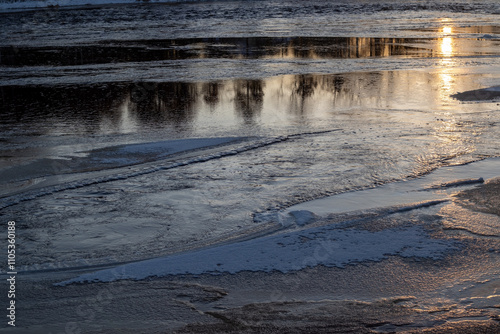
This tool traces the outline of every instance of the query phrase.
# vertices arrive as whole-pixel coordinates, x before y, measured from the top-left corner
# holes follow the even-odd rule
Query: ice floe
[[[270,272],[274,271],[289,272],[319,265],[330,267],[341,267],[366,261],[380,261],[392,255],[438,259],[447,252],[456,248],[455,241],[432,239],[421,226],[410,226],[373,232],[357,229],[341,229],[331,226],[324,226],[304,230],[269,236],[176,255],[162,257],[128,264],[83,275],[63,282],[58,285],[91,282],[107,282],[124,279],[140,280],[149,277],[182,274],[227,273],[235,273],[243,271],[255,271]]]

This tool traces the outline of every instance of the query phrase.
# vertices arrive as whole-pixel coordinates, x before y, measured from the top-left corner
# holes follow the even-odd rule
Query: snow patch
[[[456,243],[449,240],[432,239],[420,225],[372,232],[358,229],[343,229],[332,226],[322,226],[304,230],[258,238],[241,242],[138,262],[128,264],[79,276],[57,284],[62,286],[74,283],[97,282],[109,282],[124,279],[140,280],[150,277],[183,274],[202,274],[235,273],[243,271],[268,272],[277,271],[285,273],[319,265],[330,267],[340,267],[367,261],[380,261],[391,255],[397,255],[407,257],[441,258],[445,253],[456,248]],[[295,213],[301,223],[313,215],[303,212]]]

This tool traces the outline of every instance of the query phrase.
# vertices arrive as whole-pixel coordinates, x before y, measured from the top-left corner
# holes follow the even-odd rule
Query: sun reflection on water
[[[440,67],[438,74],[440,80],[439,87],[439,93],[441,102],[445,105],[449,105],[451,101],[451,95],[455,93],[454,81],[455,69],[456,62],[453,56],[456,52],[454,42],[454,38],[446,35],[451,34],[453,30],[451,26],[444,25],[440,30],[446,36],[439,39],[439,47],[441,55],[440,63]]]
[[[452,27],[448,26],[444,26],[442,29],[442,33],[447,34],[451,34],[452,32]]]
[[[443,19],[443,25],[439,30],[442,36],[438,41],[437,47],[440,52],[440,57],[437,72],[437,96],[440,110],[436,110],[436,117],[437,121],[434,127],[434,135],[438,140],[438,145],[451,156],[458,156],[470,153],[475,150],[475,143],[467,132],[461,125],[460,117],[457,117],[456,110],[456,103],[451,96],[457,92],[458,88],[456,79],[461,70],[458,66],[457,60],[455,56],[461,52],[457,48],[457,42],[452,35],[454,29],[450,26],[446,25],[447,20]]]
[[[444,57],[448,57],[452,55],[454,51],[453,46],[453,39],[450,37],[446,37],[441,39],[441,45],[440,43],[441,52]]]

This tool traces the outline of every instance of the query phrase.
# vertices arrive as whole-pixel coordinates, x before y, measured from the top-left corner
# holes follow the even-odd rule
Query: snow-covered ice
[[[79,276],[74,279],[62,282],[60,285],[89,282],[107,282],[123,279],[139,280],[149,277],[182,274],[225,273],[235,273],[243,271],[258,271],[269,272],[274,271],[287,272],[318,265],[342,267],[366,261],[379,261],[391,255],[397,255],[407,257],[424,257],[436,259],[456,247],[452,241],[437,240],[430,238],[421,227],[412,226],[375,232],[352,229],[338,229],[332,226],[315,228],[231,244],[193,252],[138,262]]]
[[[61,283],[62,285],[79,282],[105,282],[124,279],[140,280],[149,277],[181,274],[234,273],[245,271],[286,272],[322,265],[328,267],[341,267],[366,261],[380,261],[388,256],[419,257],[438,259],[448,252],[457,249],[458,245],[455,241],[448,239],[435,239],[421,226],[401,222],[399,227],[372,231],[357,228],[336,222],[327,223],[336,214],[345,214],[354,211],[359,213],[373,211],[379,215],[389,215],[395,212],[415,210],[430,205],[439,205],[451,200],[454,193],[484,182],[482,178],[476,178],[474,183],[469,177],[480,175],[486,179],[498,176],[499,159],[488,159],[476,163],[440,169],[423,178],[386,185],[372,189],[336,195],[299,204],[278,212],[259,215],[256,221],[261,224],[265,221],[279,223],[283,229],[270,236],[257,235],[249,240],[211,246],[207,248],[128,264],[83,275]],[[320,226],[309,227],[306,225],[321,222]],[[417,201],[428,198],[423,204]],[[345,222],[351,225],[348,216]],[[453,182],[449,180],[462,180]],[[371,201],[375,197],[377,201]]]

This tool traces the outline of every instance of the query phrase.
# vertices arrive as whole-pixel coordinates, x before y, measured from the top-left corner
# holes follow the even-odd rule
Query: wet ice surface
[[[343,309],[335,323],[349,323],[370,318],[366,328],[390,332],[470,320],[489,326],[498,314],[498,219],[493,202],[480,197],[483,192],[496,197],[495,178],[499,175],[498,123],[499,41],[496,2],[442,1],[431,4],[370,1],[342,3],[252,1],[196,3],[196,11],[188,4],[53,10],[0,15],[0,99],[2,104],[0,128],[0,216],[17,222],[18,266],[24,284],[19,299],[32,320],[22,319],[34,332],[67,329],[75,318],[80,329],[107,332],[165,331],[198,321],[209,325],[222,318],[258,329],[262,315],[273,314],[273,327],[290,320],[299,328],[312,312],[321,326]],[[53,283],[97,280],[108,283],[57,286]],[[200,332],[212,327],[191,329]]]
[[[399,141],[400,146],[382,147],[376,144],[379,134],[368,129],[361,131],[358,126],[357,131],[366,133],[354,143],[351,131],[340,130],[323,133],[307,133],[269,140],[257,139],[222,147],[210,152],[194,153],[194,157],[180,157],[116,170],[106,170],[93,173],[58,175],[55,180],[45,177],[56,185],[46,188],[39,188],[43,181],[26,187],[26,192],[1,199],[6,214],[17,218],[20,227],[19,238],[29,240],[24,249],[23,262],[30,268],[74,265],[95,262],[99,263],[142,258],[191,247],[223,238],[239,237],[258,229],[268,229],[267,224],[255,224],[255,217],[272,210],[331,193],[346,191],[417,175],[440,165],[433,160],[435,145],[430,152],[424,152],[417,141]],[[463,160],[451,155],[444,144],[441,159]],[[418,150],[421,155],[413,160],[406,158],[411,150]],[[418,200],[432,199],[432,194],[418,193]],[[398,153],[402,160],[391,160]],[[384,199],[376,205],[384,206]],[[106,254],[112,254],[112,258],[106,259]],[[484,176],[471,174],[471,178]],[[381,160],[372,160],[377,155]],[[19,204],[7,207],[8,203]],[[447,179],[452,181],[463,177]]]
[[[254,79],[288,74],[333,73],[438,67],[451,68],[497,64],[498,39],[459,38],[438,33],[431,38],[417,38],[413,36],[405,38],[341,37],[314,38],[310,37],[280,38],[255,37],[155,40],[151,41],[133,40],[98,42],[92,45],[35,47],[7,46],[1,48],[3,65],[0,69],[2,86],[13,85],[57,85],[120,82],[131,82],[136,84],[136,94],[143,95],[151,89],[151,84],[141,82],[188,82],[221,80],[237,78]]]
[[[39,87],[5,87],[7,112],[13,115],[28,106],[21,115],[23,122],[4,122],[5,133],[3,181],[5,185],[2,202],[6,214],[16,218],[22,228],[19,237],[28,241],[21,262],[27,270],[110,263],[156,256],[265,232],[273,227],[266,223],[255,224],[261,214],[326,195],[419,176],[445,164],[461,163],[499,154],[490,139],[497,136],[497,105],[489,101],[474,105],[464,105],[449,96],[456,91],[473,89],[498,75],[490,69],[487,75],[480,66],[467,75],[465,69],[444,67],[431,70],[362,72],[331,75],[278,76],[273,78],[228,80],[205,83],[153,83]],[[201,138],[215,135],[248,136],[238,143],[163,161],[161,154],[132,150],[139,147],[175,146],[175,141],[165,142],[165,133],[176,138]],[[131,154],[116,156],[112,166],[103,159],[91,159],[117,151],[117,147]],[[225,140],[211,137],[204,145],[208,146]],[[432,200],[432,196],[420,192],[418,201]],[[387,199],[380,199],[376,206],[384,206]],[[147,144],[144,138],[162,140]],[[8,196],[13,188],[20,194]],[[108,170],[128,164],[135,166]],[[33,96],[27,103],[25,96]]]
[[[475,126],[494,131],[496,103],[488,100],[481,104],[464,106],[450,96],[459,91],[469,91],[495,80],[498,75],[493,68],[479,67],[466,72],[464,68],[443,68],[432,69],[430,73],[422,71],[386,71],[350,73],[331,75],[316,75],[308,74],[257,79],[244,79],[194,83],[118,83],[101,85],[39,86],[10,86],[0,87],[3,93],[2,152],[1,167],[12,165],[18,160],[24,163],[35,158],[67,159],[87,151],[118,145],[159,141],[167,139],[237,136],[266,136],[270,133],[278,135],[343,128],[352,132],[363,129],[363,124],[358,124],[363,117],[372,117],[370,132],[382,131],[377,125],[393,123],[387,131],[400,131],[399,136],[413,136],[409,123],[421,130],[416,136],[422,134],[459,137],[476,130]],[[463,139],[453,150],[466,150],[467,140]],[[385,142],[384,133],[378,132],[380,141]],[[357,136],[353,140],[343,141],[355,143]]]
[[[273,223],[278,225],[277,234],[269,237],[255,236],[246,236],[252,240],[232,242],[228,245],[214,246],[208,249],[130,264],[116,268],[82,276],[70,282],[112,281],[122,279],[142,279],[152,276],[163,276],[175,274],[198,274],[216,272],[234,273],[243,271],[284,272],[298,270],[317,265],[343,267],[348,264],[370,261],[379,261],[390,255],[397,255],[405,257],[442,258],[443,254],[455,249],[457,244],[430,239],[422,229],[412,225],[406,225],[403,221],[396,224],[396,228],[384,228],[383,224],[372,222],[377,218],[433,206],[441,206],[452,200],[450,194],[457,193],[456,188],[467,187],[471,184],[484,182],[483,178],[449,182],[459,175],[468,176],[481,174],[488,178],[498,176],[499,162],[497,158],[467,165],[440,169],[426,177],[401,183],[391,184],[368,190],[336,195],[295,205],[275,214],[265,213],[253,218],[260,223]],[[498,217],[491,217],[485,221],[476,217],[474,226],[464,229],[479,235],[498,236]],[[452,220],[466,214],[457,211],[450,214]],[[448,212],[450,204],[444,206],[441,212]],[[298,258],[304,258],[301,264],[296,263]],[[299,228],[308,225],[321,225],[304,228]],[[363,229],[368,228],[376,231],[368,232]],[[430,224],[424,220],[423,225]],[[299,231],[292,231],[298,227]]]
[[[1,18],[7,27],[3,32],[2,43],[9,45],[87,43],[102,40],[116,40],[129,39],[136,36],[140,39],[163,39],[167,34],[169,38],[207,37],[292,36],[315,36],[400,37],[407,34],[406,29],[440,29],[444,20],[452,21],[454,27],[465,27],[497,23],[495,16],[499,9],[497,1],[476,1],[472,3],[466,0],[444,0],[423,3],[419,1],[336,1],[332,3],[325,3],[314,1],[293,1],[203,1],[192,4],[188,3],[165,5],[135,5],[86,8],[74,11],[75,15],[65,15],[68,11],[51,8],[47,10],[8,15]],[[481,28],[467,33],[482,33]],[[423,30],[421,35],[430,35],[427,31]],[[496,33],[486,29],[485,33]]]
[[[350,192],[298,204],[289,207],[279,214],[286,217],[296,211],[309,211],[318,216],[348,212],[371,210],[391,206],[397,206],[403,209],[414,203],[429,203],[435,205],[443,202],[459,188],[483,183],[485,179],[491,179],[498,176],[498,159],[489,159],[484,161],[476,162],[471,167],[467,165],[441,168],[425,177],[410,181],[391,183],[367,190]]]
[[[268,224],[256,224],[255,217],[311,199],[419,176],[443,165],[463,163],[498,154],[494,139],[498,137],[496,103],[491,101],[466,105],[449,96],[456,92],[474,89],[497,77],[495,70],[480,67],[470,70],[443,67],[429,70],[361,72],[330,75],[304,75],[194,83],[115,84],[80,86],[4,87],[7,115],[20,115],[2,124],[4,137],[2,149],[2,207],[5,214],[16,218],[22,228],[18,237],[27,241],[21,261],[27,270],[108,263],[145,258],[202,246],[267,230]],[[164,156],[161,147],[169,147],[192,142],[191,148],[204,146],[203,150]],[[434,199],[427,193],[419,193],[418,202]],[[217,147],[212,145],[225,143],[227,137],[239,140]],[[470,179],[487,176],[470,174]],[[382,198],[375,206],[384,206]]]

